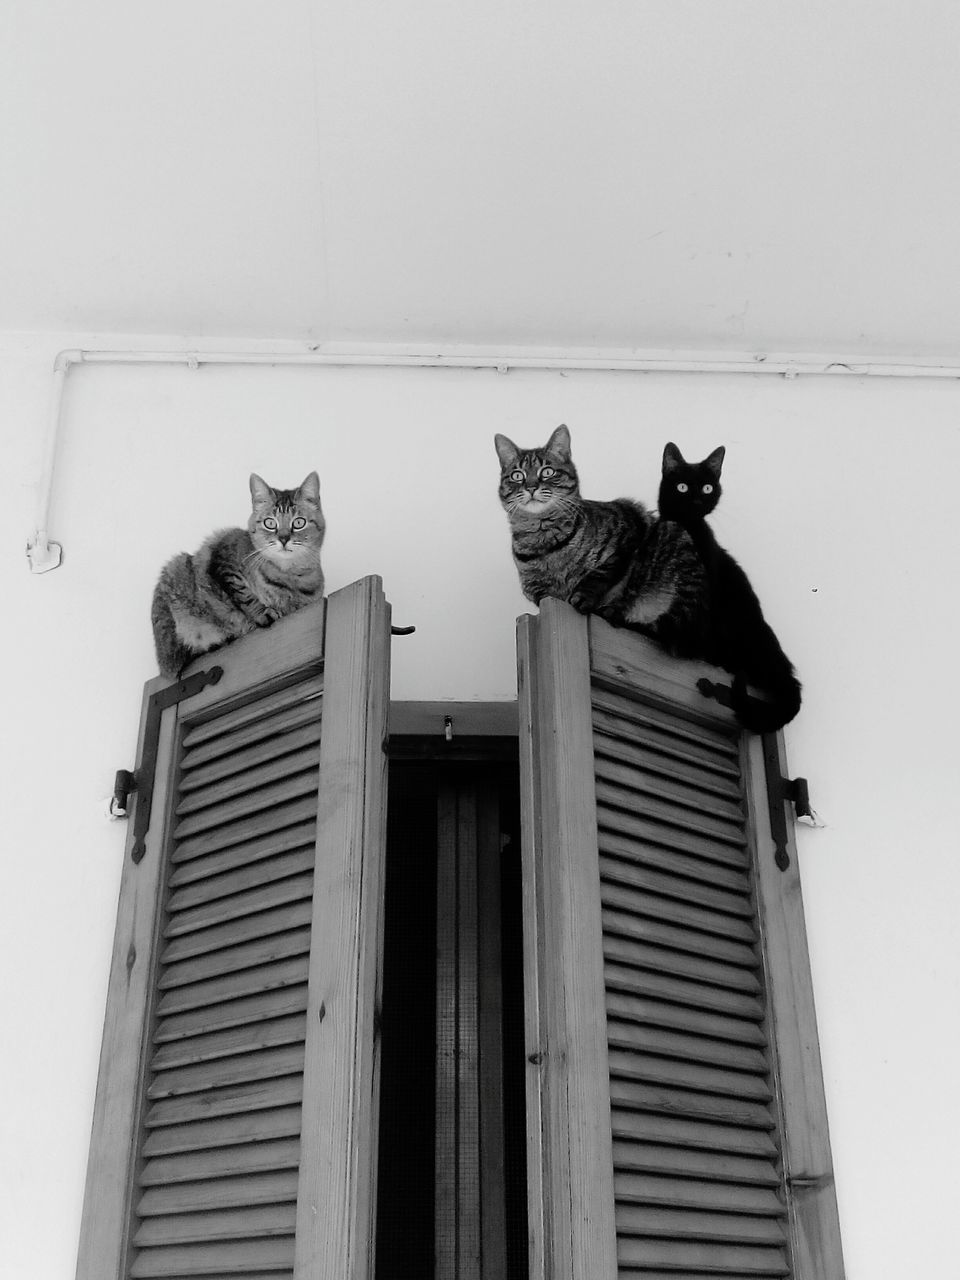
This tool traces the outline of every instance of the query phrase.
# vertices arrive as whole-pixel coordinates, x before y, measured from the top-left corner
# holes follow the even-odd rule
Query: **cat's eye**
[[[683,482],[679,482],[676,487],[678,492],[683,493],[688,492],[688,485]]]
[[[510,479],[517,482],[522,482],[525,478],[525,473],[521,470],[518,469],[513,471],[510,475]]]
[[[555,469],[549,466],[546,466],[540,469],[539,476],[540,479],[548,479],[554,476],[556,473]]]
[[[711,494],[714,490],[714,486],[712,484],[708,483],[702,486],[702,493],[707,495]]]
[[[277,520],[273,517],[265,517],[262,522],[264,527],[265,528],[271,531],[277,530],[278,526]]]
[[[305,518],[301,517],[296,517],[291,524],[292,529],[297,530],[303,529],[306,525],[307,522]]]

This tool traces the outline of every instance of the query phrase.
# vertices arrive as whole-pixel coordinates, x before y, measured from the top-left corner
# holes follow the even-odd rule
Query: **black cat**
[[[719,545],[705,518],[715,509],[721,495],[720,475],[726,449],[719,447],[700,463],[688,463],[672,441],[664,447],[659,498],[660,517],[680,524],[689,533],[701,557],[707,573],[711,601],[710,642],[706,659],[733,674],[733,708],[742,726],[755,732],[773,732],[794,718],[801,706],[801,685],[773,630],[764,618],[760,604],[745,572],[733,557]],[[771,701],[765,703],[747,696],[748,683],[765,693]]]

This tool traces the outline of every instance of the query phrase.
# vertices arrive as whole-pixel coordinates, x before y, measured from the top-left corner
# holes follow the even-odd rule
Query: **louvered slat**
[[[295,1169],[233,1179],[222,1179],[210,1182],[173,1184],[147,1190],[138,1201],[137,1212],[141,1218],[170,1213],[186,1213],[231,1207],[237,1208],[249,1205],[295,1202],[297,1193],[297,1177]]]
[[[736,736],[689,721],[662,707],[650,707],[608,685],[594,689],[594,730],[614,1169],[619,1278],[775,1277],[790,1275],[785,1206],[759,955],[757,923],[745,834]]]
[[[295,1225],[318,775],[319,679],[314,676],[184,730],[180,766],[158,978],[158,995],[147,1079],[147,1107],[140,1146],[139,1191],[133,1212],[131,1277],[269,1276],[274,1280],[290,1276]]]
[[[153,1103],[146,1114],[145,1123],[147,1129],[213,1118],[226,1115],[238,1115],[299,1102],[302,1098],[302,1077],[296,1074],[249,1083],[205,1093],[171,1097]]]

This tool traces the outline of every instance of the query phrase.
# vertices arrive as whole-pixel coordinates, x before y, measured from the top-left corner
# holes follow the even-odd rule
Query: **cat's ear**
[[[299,497],[315,506],[319,507],[320,503],[320,493],[318,472],[312,471],[304,480],[299,487],[297,492]]]
[[[495,446],[502,468],[508,470],[515,466],[519,458],[519,449],[511,440],[504,435],[497,433],[494,438]]]
[[[571,457],[571,445],[569,429],[562,423],[552,433],[547,443],[545,451],[555,455],[565,462],[569,462]]]
[[[273,491],[259,475],[252,473],[250,477],[250,488],[251,496],[254,506],[266,504],[273,502]]]
[[[685,461],[678,447],[672,442],[668,442],[664,448],[662,460],[662,474],[666,476],[680,466],[684,465]]]
[[[717,480],[719,480],[725,453],[725,446],[718,446],[704,461],[703,465],[707,467]]]

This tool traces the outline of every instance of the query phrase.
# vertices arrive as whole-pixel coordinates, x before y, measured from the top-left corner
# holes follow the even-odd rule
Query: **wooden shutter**
[[[372,1280],[377,1084],[376,1012],[379,1004],[385,792],[385,740],[389,669],[389,612],[378,579],[367,578],[263,632],[195,661],[184,676],[222,667],[220,679],[161,712],[151,818],[142,858],[135,862],[132,828],[123,869],[81,1233],[77,1280],[145,1280],[156,1277],[265,1280]],[[146,685],[137,768],[142,769],[151,698],[170,684],[159,678]]]
[[[729,684],[726,673],[669,658],[648,641],[548,599],[539,614],[519,622],[521,768],[524,805],[525,955],[528,1052],[528,1167],[532,1280],[705,1280],[718,1277],[841,1280],[843,1271],[796,853],[790,837],[786,870],[775,865],[762,739],[740,732],[730,712],[696,690],[699,677]],[[783,770],[782,740],[772,740],[773,755]]]

